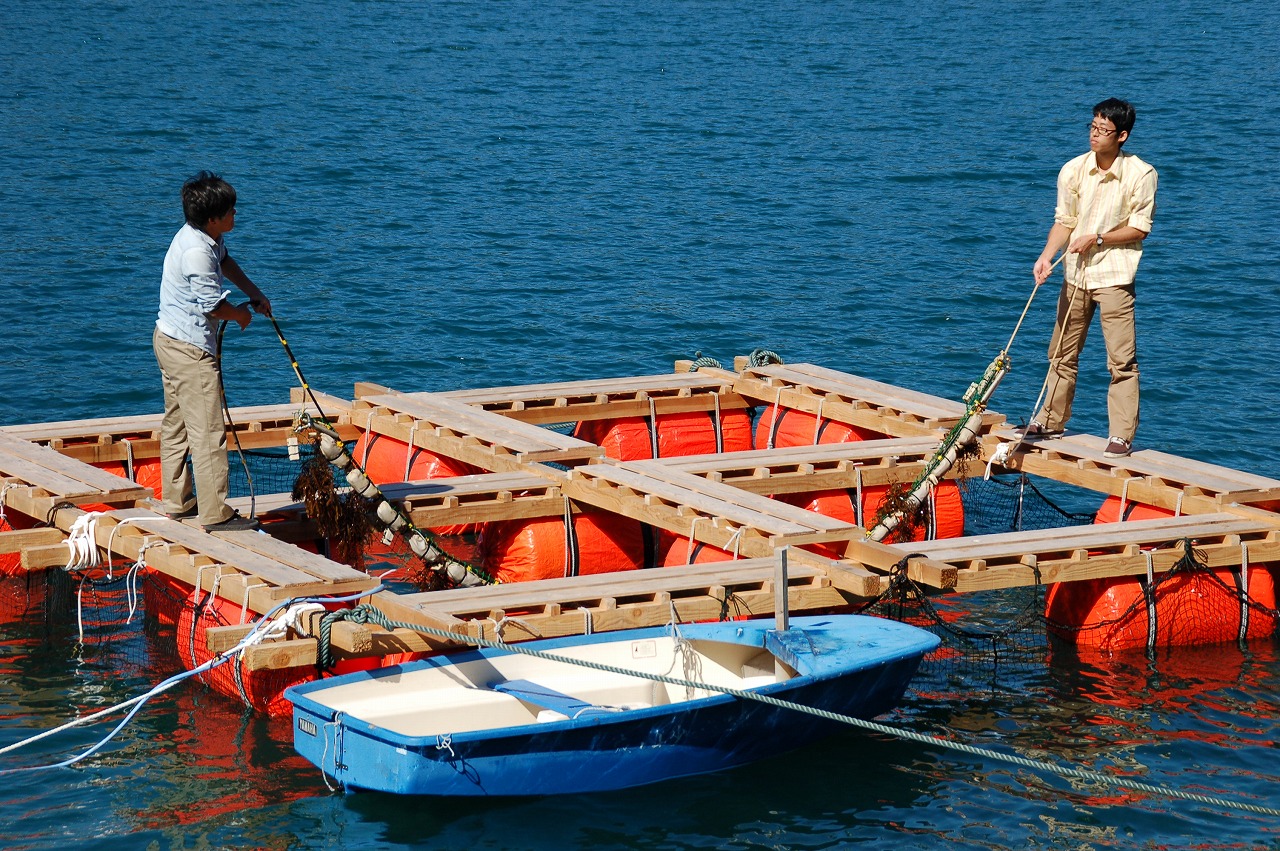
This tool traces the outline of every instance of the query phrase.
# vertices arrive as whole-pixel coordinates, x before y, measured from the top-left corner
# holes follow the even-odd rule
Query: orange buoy
[[[661,414],[656,417],[657,429],[655,435],[650,417],[633,417],[579,422],[573,436],[602,447],[608,457],[623,460],[652,459],[656,456],[661,458],[746,450],[751,448],[751,426],[749,414],[741,410],[721,411],[718,421],[714,411]]]
[[[1126,500],[1122,501],[1120,497],[1114,496],[1109,496],[1104,501],[1096,513],[1094,520],[1094,524],[1103,524],[1133,520],[1155,519],[1175,516],[1174,512],[1167,509]]]
[[[756,425],[754,440],[754,449],[834,444],[881,438],[885,435],[860,427],[819,417],[812,413],[779,406],[767,406],[763,411]]]
[[[733,553],[699,541],[693,542],[686,536],[660,529],[659,536],[659,563],[664,567],[709,563],[734,560],[735,557]]]
[[[858,489],[829,490],[813,493],[775,495],[776,499],[828,517],[867,527],[873,524],[888,491],[888,486],[879,485],[862,488],[861,513],[857,509]],[[915,530],[910,540],[925,540],[963,537],[965,519],[963,501],[958,485],[952,481],[943,481],[938,484],[930,501],[932,522],[926,526]],[[804,545],[806,549],[830,558],[842,558],[844,547],[837,543]],[[896,530],[891,541],[899,540]]]
[[[1069,643],[1109,651],[1224,643],[1270,637],[1275,631],[1276,588],[1273,570],[1267,565],[1250,566],[1242,579],[1239,570],[1223,569],[1179,573],[1171,577],[1157,576],[1153,587],[1145,577],[1115,577],[1057,583],[1049,588],[1046,598],[1046,617],[1051,634]]]
[[[1276,611],[1275,575],[1270,565],[1251,565],[1246,572],[1231,568],[1155,575],[1149,584],[1147,577],[1121,576],[1056,583],[1047,590],[1045,609],[1050,632],[1067,643],[1108,651],[1221,643],[1265,637],[1275,633],[1275,618],[1266,613]],[[1105,500],[1095,516],[1095,524],[1170,517],[1175,513],[1165,508],[1126,501],[1112,495]]]
[[[482,524],[477,555],[485,569],[500,582],[517,582],[568,576],[608,573],[651,567],[657,565],[657,538],[653,529],[635,520],[598,511],[585,511],[571,515],[573,521],[567,526],[563,517],[500,521]]]

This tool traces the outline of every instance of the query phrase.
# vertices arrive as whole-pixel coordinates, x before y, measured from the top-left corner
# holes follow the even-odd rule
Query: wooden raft
[[[887,587],[886,571],[911,552],[908,574],[923,586],[968,591],[1167,570],[1182,554],[1176,542],[1191,537],[1213,567],[1237,567],[1243,562],[1280,561],[1280,516],[1251,507],[1280,501],[1280,481],[1144,449],[1125,459],[1105,459],[1102,438],[1085,435],[1023,444],[1005,467],[1181,512],[1177,518],[895,545],[867,542],[862,529],[768,499],[766,495],[912,481],[936,449],[940,436],[966,414],[963,404],[807,364],[690,373],[435,393],[396,393],[378,385],[357,384],[354,403],[322,397],[326,415],[339,411],[344,438],[366,429],[495,472],[451,479],[388,485],[383,490],[423,527],[557,515],[586,506],[601,508],[743,555],[739,561],[561,579],[419,595],[376,594],[375,604],[394,620],[489,637],[521,638],[666,623],[674,611],[681,619],[721,617],[728,605],[753,616],[772,612],[772,570],[779,548],[815,542],[843,542],[846,557],[836,562],[791,549],[790,605],[796,612],[875,597]],[[113,552],[130,559],[146,545],[146,563],[190,584],[244,598],[246,617],[297,593],[358,593],[374,587],[370,578],[257,533],[212,535],[136,508],[105,514],[98,531],[100,545],[117,525]],[[892,435],[886,440],[626,462],[604,459],[602,449],[537,425],[689,411],[720,411],[775,404]],[[130,505],[150,492],[74,460],[122,460],[122,443],[141,457],[159,419],[115,419],[0,428],[0,469],[7,505],[34,516],[44,516],[56,503]],[[419,633],[339,623],[332,636],[338,655],[369,655],[443,646]],[[236,410],[245,446],[283,445],[302,394],[295,390],[293,405]],[[0,534],[0,552],[23,551],[23,560],[53,564],[67,553],[58,528]],[[256,651],[251,668],[314,662],[316,642],[305,638]],[[1014,435],[1001,414],[988,411],[983,418],[983,464]],[[246,628],[234,625],[209,631],[210,647],[230,646]],[[258,510],[297,508],[285,494],[257,497]],[[56,511],[57,525],[66,529],[78,510]]]

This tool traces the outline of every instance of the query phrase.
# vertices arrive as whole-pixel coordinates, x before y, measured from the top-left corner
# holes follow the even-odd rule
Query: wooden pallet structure
[[[348,439],[365,432],[475,465],[487,474],[386,485],[384,493],[403,507],[420,527],[559,516],[567,511],[604,510],[737,554],[735,561],[420,594],[377,593],[371,601],[392,620],[465,634],[513,639],[619,628],[735,614],[771,615],[775,593],[772,566],[783,547],[793,554],[788,606],[797,613],[875,598],[887,589],[890,570],[902,563],[917,584],[950,593],[1168,570],[1179,555],[1165,545],[1193,537],[1215,567],[1280,560],[1280,516],[1259,507],[1280,501],[1280,481],[1145,449],[1123,459],[1105,459],[1102,439],[1086,435],[1023,443],[995,471],[1020,471],[1180,513],[1169,519],[890,545],[868,541],[863,528],[770,499],[769,495],[912,482],[947,431],[966,416],[963,404],[805,363],[689,370],[685,361],[671,374],[444,392],[398,392],[379,385],[357,383],[352,401],[321,396],[323,411]],[[6,507],[43,518],[59,503],[112,505],[99,527],[99,544],[128,559],[143,551],[147,564],[192,585],[243,594],[246,613],[261,613],[289,594],[361,591],[374,586],[365,575],[254,533],[215,536],[146,511],[148,492],[85,463],[155,456],[158,417],[0,427],[0,467]],[[600,447],[544,426],[695,411],[720,412],[779,405],[889,435],[886,439],[636,461],[613,461]],[[413,630],[344,625],[332,638],[339,656],[379,655],[442,646]],[[303,396],[295,389],[290,405],[236,410],[237,433],[243,445],[284,446]],[[65,533],[77,510],[53,511],[54,528],[0,533],[0,552],[22,552],[25,565],[56,565],[67,548],[52,537]],[[1017,436],[1001,414],[984,413],[980,448],[983,466]],[[277,668],[315,658],[315,641],[303,639],[259,652],[254,665]],[[257,496],[257,510],[298,514],[302,509],[283,493]],[[231,646],[244,629],[237,625],[210,632],[210,647]],[[827,559],[796,548],[817,542],[839,546],[841,559]]]

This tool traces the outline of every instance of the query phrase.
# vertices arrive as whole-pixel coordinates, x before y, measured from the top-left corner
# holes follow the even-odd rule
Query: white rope
[[[1127,491],[1129,484],[1132,479],[1125,479],[1122,485],[1122,491],[1120,497],[1119,513],[1117,518],[1117,522],[1124,522],[1126,518],[1125,515],[1125,510],[1127,502]]]
[[[998,465],[1003,465],[1008,460],[1011,448],[1017,445],[1013,443],[1000,443],[992,455],[986,466],[984,476],[984,480],[990,480],[993,472],[993,466]]]
[[[8,519],[6,515],[6,509],[5,494],[11,489],[19,486],[18,482],[8,482],[0,486],[0,524],[8,525]]]
[[[415,448],[414,442],[419,423],[419,420],[414,420],[411,426],[407,448],[405,466],[403,477],[404,482],[409,480]]]
[[[1174,517],[1180,517],[1181,515],[1182,504],[1185,493],[1181,489],[1178,493],[1175,508]]]
[[[255,636],[258,630],[266,627],[274,614],[289,605],[306,602],[320,602],[316,597],[282,602],[256,624],[249,634],[236,645],[198,666],[170,677],[143,694],[48,730],[43,731],[25,739],[0,748],[0,754],[16,750],[69,729],[87,724],[124,709],[130,709],[127,715],[111,732],[90,748],[73,757],[54,764],[0,770],[0,776],[45,769],[67,767],[94,755],[117,735],[134,717],[146,701],[166,691],[189,678],[202,674],[244,652],[249,647],[261,640]],[[383,590],[379,587],[343,597],[325,598],[326,602],[339,603],[360,599]]]
[[[76,519],[68,533],[66,543],[69,549],[69,559],[64,569],[69,571],[76,570],[83,570],[97,566],[100,561],[96,541],[96,530],[98,518],[105,512],[87,512]]]
[[[819,440],[822,429],[822,412],[826,396],[820,397],[815,419],[815,425],[812,443],[814,446],[818,445]]]
[[[129,614],[126,620],[126,624],[130,624],[137,610],[139,597],[137,583],[140,572],[148,566],[145,559],[145,553],[149,548],[166,543],[163,539],[146,536],[140,548],[134,563],[126,574],[126,592],[129,605]]]
[[[743,527],[738,527],[727,542],[725,548],[727,549],[732,545],[733,560],[739,560],[739,552]]]
[[[327,610],[319,603],[307,602],[292,604],[278,617],[268,622],[265,627],[253,630],[242,642],[246,648],[266,641],[286,638],[292,629],[298,637],[310,637],[305,625],[306,619],[313,614],[322,614]]]
[[[127,524],[139,522],[144,518],[125,518],[118,521],[116,525],[112,527],[108,540],[108,544],[106,548],[107,559],[106,570],[108,581],[114,579],[113,572],[113,556],[112,558],[114,539],[116,534],[119,529]]]
[[[693,564],[693,554],[695,547],[695,535],[697,523],[703,519],[702,517],[694,517],[691,523],[690,528],[686,556],[686,564]]]
[[[259,582],[261,583],[246,584],[242,597],[242,602],[240,618],[240,624],[246,623],[250,594],[253,589],[258,588],[264,588],[269,587],[267,583]]]
[[[494,632],[498,641],[505,641],[502,634],[505,627],[509,623],[517,625],[523,628],[531,635],[537,638],[543,637],[539,631],[526,621],[521,619],[504,615],[501,619],[496,620],[491,616],[485,619],[494,625]]]

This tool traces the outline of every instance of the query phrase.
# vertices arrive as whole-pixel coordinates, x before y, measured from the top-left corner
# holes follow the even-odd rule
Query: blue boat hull
[[[415,666],[442,663],[434,659],[374,672],[365,672],[296,687],[286,693],[295,703],[295,748],[313,763],[349,787],[397,793],[461,796],[566,794],[619,789],[739,766],[805,745],[837,730],[840,722],[722,693],[693,701],[563,721],[448,736],[403,736],[353,718],[342,717],[307,696],[337,682],[376,676],[394,676]],[[935,636],[912,627],[871,618],[855,618],[874,630],[878,638],[851,651],[839,647],[849,630],[826,630],[827,625],[857,616],[793,619],[791,636],[799,676],[752,690],[758,693],[859,718],[871,718],[896,706],[923,656],[938,643]],[[749,623],[683,626],[686,638],[735,638],[764,645],[765,627]],[[598,637],[529,642],[528,646],[552,652]],[[659,630],[632,630],[602,637],[606,640],[663,633]],[[852,651],[863,657],[854,664],[839,664]],[[476,658],[477,650],[455,658]]]

